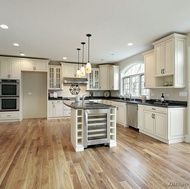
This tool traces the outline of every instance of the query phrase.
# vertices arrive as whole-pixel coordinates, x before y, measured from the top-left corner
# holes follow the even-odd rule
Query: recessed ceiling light
[[[130,42],[129,44],[128,42],[128,46],[132,46],[134,44]]]
[[[20,54],[21,56],[25,56],[25,54],[21,52]]]
[[[68,57],[63,57],[64,60],[68,59],[66,58]]]
[[[8,26],[4,24],[1,24],[0,27],[4,29],[8,29]]]
[[[14,46],[19,46],[19,44],[17,43],[13,43]]]

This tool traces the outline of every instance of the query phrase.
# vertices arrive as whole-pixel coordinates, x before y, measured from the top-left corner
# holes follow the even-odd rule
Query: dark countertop
[[[114,107],[114,106],[102,104],[101,103],[89,102],[83,102],[85,103],[81,102],[76,102],[78,103],[74,102],[70,102],[66,101],[68,102],[64,102],[65,105],[70,107],[74,109],[108,109],[112,107]]]
[[[133,100],[131,100],[127,98],[126,99],[122,98],[112,97],[107,98],[103,97],[87,97],[84,99],[88,101],[91,100],[108,100],[117,102],[128,103],[143,105],[155,106],[169,108],[187,107],[187,102],[185,101],[181,101],[167,100],[163,102],[165,103],[157,102],[157,101],[153,99],[149,100],[146,100],[146,102],[141,102],[143,101],[139,99]],[[74,97],[60,97],[56,98],[50,98],[47,100],[72,100],[71,104],[72,102],[73,104]],[[90,106],[91,105],[86,104],[86,106],[82,108],[84,108],[88,107],[89,110]],[[81,101],[78,105],[81,109],[81,105],[82,104]],[[99,104],[98,103],[94,103],[94,105],[93,105],[94,107],[97,106],[98,108],[98,105],[96,105],[95,104]],[[77,106],[76,102],[75,104],[76,108]],[[103,107],[103,104],[101,104],[101,107]],[[92,106],[92,108],[90,109],[94,109],[93,108]],[[88,102],[89,104],[91,103],[89,102]],[[105,107],[107,106],[105,105],[104,105]]]

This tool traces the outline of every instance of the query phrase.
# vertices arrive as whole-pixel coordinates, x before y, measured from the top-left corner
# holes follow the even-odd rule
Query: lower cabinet
[[[20,116],[20,112],[18,111],[14,112],[16,111],[12,112],[0,112],[0,122],[5,122],[16,121],[20,121],[21,120]]]
[[[127,125],[127,120],[126,122],[127,115],[126,117],[127,113],[126,115],[127,108],[126,107],[126,103],[118,102],[112,102],[112,105],[116,107],[116,119],[117,123],[123,125],[125,128]]]
[[[55,118],[56,119],[60,118],[69,117],[71,116],[71,108],[63,104],[63,100],[49,100],[48,103],[48,118],[51,119]]]
[[[127,112],[126,103],[119,102],[108,100],[102,100],[102,102],[103,104],[112,105],[116,107],[116,122],[119,124],[124,125],[122,126],[127,127]]]
[[[51,100],[49,101],[48,102],[48,118],[57,118],[62,117],[64,116],[63,109],[63,101],[61,100]]]
[[[161,141],[169,144],[172,143],[183,142],[184,140],[184,129],[186,113],[186,108],[180,107],[182,108],[165,108],[153,106],[140,106],[140,110],[138,113],[139,127],[139,131],[150,136],[155,138]]]

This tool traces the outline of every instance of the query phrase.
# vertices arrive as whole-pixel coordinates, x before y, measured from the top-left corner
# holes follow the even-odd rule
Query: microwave
[[[0,111],[19,111],[19,97],[0,97]]]
[[[20,92],[19,87],[20,87],[19,82],[20,84],[19,80],[15,80],[7,79],[8,80],[4,79],[1,79],[0,82],[0,96],[19,96],[19,90]]]

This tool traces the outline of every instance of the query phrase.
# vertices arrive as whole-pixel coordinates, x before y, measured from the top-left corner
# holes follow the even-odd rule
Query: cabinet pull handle
[[[156,110],[156,108],[152,108],[152,110]]]

